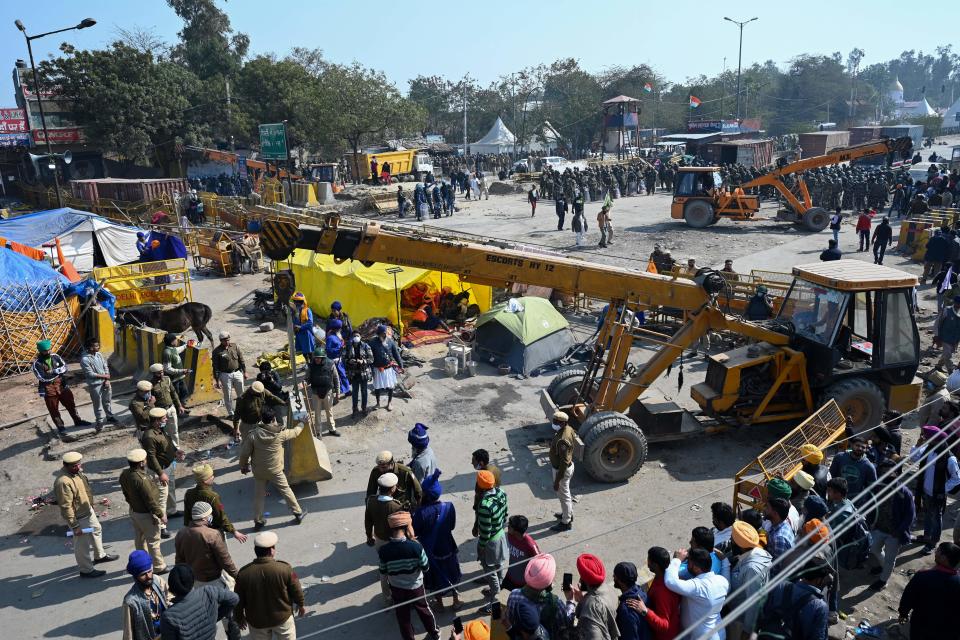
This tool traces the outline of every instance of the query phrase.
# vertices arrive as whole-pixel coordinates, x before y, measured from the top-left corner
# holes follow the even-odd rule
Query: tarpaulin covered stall
[[[114,266],[138,260],[139,256],[136,246],[138,228],[121,225],[91,213],[68,208],[60,208],[28,214],[0,221],[0,238],[38,249],[59,239],[65,258],[73,263],[78,271],[87,272],[98,266]]]
[[[394,265],[379,263],[366,267],[357,261],[347,261],[336,265],[332,256],[297,249],[290,258],[289,265],[294,274],[297,290],[303,292],[311,309],[320,316],[327,316],[332,302],[338,299],[356,327],[370,317],[385,317],[394,325],[398,322],[394,275],[386,272]],[[402,266],[402,271],[396,274],[396,288],[401,292],[417,285],[425,285],[433,291],[449,288],[454,294],[464,291],[470,291],[470,302],[479,305],[481,311],[487,311],[492,305],[492,287],[461,282],[458,276],[453,274]]]

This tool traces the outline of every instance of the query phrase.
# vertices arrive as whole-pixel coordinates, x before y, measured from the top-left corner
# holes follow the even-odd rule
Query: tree
[[[418,76],[409,81],[409,89],[407,98],[421,107],[425,114],[424,124],[425,130],[421,133],[438,133],[446,136],[450,135],[453,129],[452,125],[456,118],[453,102],[454,92],[454,85],[450,81],[439,76]]]
[[[323,102],[319,79],[311,75],[305,67],[291,60],[277,60],[274,56],[264,55],[249,60],[241,70],[236,84],[239,110],[243,115],[244,139],[254,142],[259,140],[259,124],[287,121],[287,134],[291,148],[305,146],[315,148],[317,140],[321,137],[322,118],[316,117],[327,104]]]
[[[333,106],[326,115],[329,126],[324,143],[328,148],[341,147],[343,141],[348,141],[350,150],[359,151],[363,142],[375,134],[385,137],[389,131],[398,137],[405,133],[421,130],[426,116],[425,112],[418,104],[402,97],[393,84],[388,81],[382,72],[372,70],[355,63],[349,66],[331,64],[320,79],[321,90]]]
[[[184,22],[184,27],[179,33],[180,43],[174,50],[175,57],[182,62],[203,81],[217,76],[232,78],[238,73],[249,48],[250,40],[246,34],[234,33],[230,25],[229,17],[216,6],[215,0],[167,0],[168,4]]]
[[[199,94],[199,80],[180,65],[167,61],[156,61],[151,52],[143,52],[116,41],[107,50],[75,51],[61,57],[42,62],[40,66],[46,86],[57,85],[65,99],[71,102],[79,124],[86,128],[85,135],[106,151],[116,152],[126,162],[147,162],[151,159],[160,159],[161,149],[170,149],[176,142],[197,143],[205,135],[204,124],[192,120],[186,115],[192,102]]]
[[[602,91],[600,84],[596,78],[580,68],[575,59],[569,58],[555,61],[547,70],[544,77],[543,106],[543,114],[554,126],[572,157],[578,157],[583,150],[593,142],[599,129]]]

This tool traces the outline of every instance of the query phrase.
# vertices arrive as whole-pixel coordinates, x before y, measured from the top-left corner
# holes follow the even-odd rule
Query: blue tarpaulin
[[[57,284],[57,280],[64,289],[70,285],[69,280],[57,272],[46,262],[38,261],[6,248],[0,248],[0,308],[13,312],[23,311],[26,300],[22,299],[21,291],[14,292],[10,290],[16,285],[26,286],[29,290],[27,297],[35,300],[38,307],[45,309],[62,299]]]
[[[166,234],[155,230],[150,232],[147,241],[148,250],[141,255],[140,262],[149,262],[181,258],[186,259],[188,255],[186,248],[182,241],[179,237]],[[158,247],[152,248],[153,241],[157,241],[160,243]]]

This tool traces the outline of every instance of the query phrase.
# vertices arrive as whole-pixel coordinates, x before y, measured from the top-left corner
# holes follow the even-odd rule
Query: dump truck
[[[432,174],[434,170],[431,157],[424,151],[416,149],[377,152],[371,153],[349,153],[345,155],[346,162],[355,176],[359,175],[364,182],[371,181],[370,166],[371,160],[375,158],[380,169],[386,161],[390,164],[390,176],[399,180],[407,179],[414,180],[423,180],[428,174]]]
[[[910,137],[895,138],[889,138],[861,145],[834,150],[824,155],[807,158],[782,166],[732,189],[723,183],[719,167],[679,167],[675,182],[675,187],[671,208],[671,218],[682,219],[691,227],[702,228],[715,224],[724,218],[739,221],[759,220],[760,201],[758,195],[748,194],[746,190],[769,186],[775,188],[787,205],[776,213],[776,220],[797,224],[810,231],[819,232],[828,226],[831,214],[821,207],[815,207],[802,176],[803,171],[882,154],[892,154],[896,160],[909,158],[913,145]],[[795,176],[795,186],[791,187],[784,179],[788,176]]]
[[[558,408],[567,411],[581,438],[583,467],[597,481],[619,482],[629,478],[644,464],[649,443],[695,437],[739,425],[803,421],[824,401],[834,399],[855,431],[879,424],[885,409],[908,411],[918,406],[922,382],[915,376],[919,363],[919,334],[913,312],[912,289],[918,282],[916,276],[888,267],[851,259],[794,266],[793,281],[774,319],[755,323],[724,313],[717,298],[727,285],[719,272],[702,268],[692,280],[598,264],[560,256],[536,255],[498,243],[482,243],[445,235],[431,235],[404,227],[344,221],[336,214],[327,214],[319,226],[265,220],[265,231],[286,241],[272,244],[267,255],[279,260],[296,248],[332,255],[336,261],[356,260],[367,266],[380,263],[455,273],[464,281],[500,287],[523,283],[610,301],[587,364],[560,372],[541,394],[541,402],[548,415]],[[733,332],[750,343],[710,356],[705,380],[690,387],[691,398],[700,407],[696,415],[652,392],[651,385],[683,357],[683,352],[709,332]],[[639,311],[676,308],[685,312],[686,322],[672,335],[655,332],[635,320]],[[649,342],[659,348],[647,361],[640,363],[633,343]]]

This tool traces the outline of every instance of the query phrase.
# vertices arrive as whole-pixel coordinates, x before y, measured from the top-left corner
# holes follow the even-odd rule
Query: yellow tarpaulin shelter
[[[378,263],[366,268],[358,261],[347,261],[336,265],[332,256],[297,249],[289,260],[289,268],[293,270],[297,290],[303,292],[311,309],[323,317],[327,316],[332,302],[339,299],[355,326],[372,317],[387,317],[394,325],[398,323],[394,282],[394,275],[387,272],[393,265]],[[447,286],[454,294],[464,291],[470,291],[470,302],[478,304],[482,313],[492,307],[492,287],[461,282],[458,276],[453,274],[408,267],[403,267],[401,272],[396,274],[397,289],[401,292],[414,284],[425,283],[433,290],[438,291]]]

